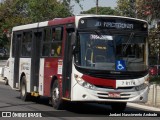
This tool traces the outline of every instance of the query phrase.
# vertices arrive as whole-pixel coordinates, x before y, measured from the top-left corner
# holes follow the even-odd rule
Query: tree
[[[115,10],[110,7],[99,7],[98,10],[98,14],[105,15],[114,15],[115,14]],[[95,14],[96,12],[96,7],[91,8],[90,10],[81,12],[83,14]]]
[[[65,17],[70,16],[73,14],[70,12],[71,8],[67,6],[66,5],[66,4],[58,2],[56,1],[58,0],[29,0],[28,5],[28,9],[27,7],[28,14],[32,20],[32,22],[36,22],[49,20],[57,17],[59,18],[60,17]],[[44,9],[45,7],[45,11]]]
[[[157,54],[160,50],[160,27],[158,23],[160,21],[158,21],[160,17],[160,4],[159,0],[137,0],[137,17],[143,19],[147,20],[150,26],[149,35],[150,53],[149,51],[151,57],[152,56],[157,56]],[[158,27],[155,27],[156,26]]]
[[[70,6],[70,4],[71,0],[5,0],[4,2],[0,4],[0,45],[3,46],[6,44],[4,36],[6,36],[4,31],[11,31],[12,27],[24,24],[32,23],[37,22],[50,20],[55,18],[71,16],[72,14],[71,9],[72,11],[72,6]],[[78,4],[79,2],[84,0],[75,0]]]
[[[158,0],[140,0],[142,1],[138,0],[137,0],[137,4],[136,7],[137,5],[137,10],[138,18],[142,18],[148,20],[148,22],[150,22],[154,19],[160,18],[160,11],[159,13],[160,9],[160,1]]]
[[[116,6],[117,15],[131,17],[136,17],[135,12],[136,12],[135,9],[135,0],[117,0],[117,8]]]

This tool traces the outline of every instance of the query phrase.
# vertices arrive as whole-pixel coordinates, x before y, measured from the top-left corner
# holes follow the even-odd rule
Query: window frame
[[[61,57],[62,55],[62,44],[63,38],[64,26],[60,25],[62,26],[54,26],[44,27],[43,32],[44,32],[43,41],[42,39],[41,51],[42,49],[41,53],[41,57],[45,58],[48,57],[55,57],[53,58],[57,57]],[[51,51],[52,45],[56,45],[55,44],[61,44],[59,46],[57,45],[57,47],[61,46],[59,47],[61,47],[60,50],[60,55],[54,56],[56,55],[52,55],[50,54],[52,50]],[[57,37],[61,39],[54,39],[53,41],[53,36],[52,32],[53,34],[53,29],[57,29],[55,28],[61,28],[60,37]],[[45,30],[48,29],[49,29],[50,33],[49,35],[50,35],[49,39],[51,40],[44,40],[46,39],[46,35]],[[44,54],[45,52],[43,48],[44,46],[48,46],[48,50],[46,55]],[[56,49],[53,51],[55,51],[59,48],[54,48]]]
[[[21,42],[21,46],[20,50],[21,48],[20,57],[23,58],[31,58],[32,57],[31,54],[32,56],[31,52],[33,48],[32,46],[33,42],[33,31],[31,28],[30,30],[26,30],[22,31],[22,37]],[[29,53],[30,54],[26,55],[22,52],[25,52],[22,50],[25,50],[25,48],[23,48],[23,44],[25,46],[27,43],[29,45],[30,43],[30,48]],[[28,41],[24,41],[24,33],[30,33],[30,37],[31,36],[29,39],[29,41],[27,40]],[[26,49],[27,51],[27,48]]]

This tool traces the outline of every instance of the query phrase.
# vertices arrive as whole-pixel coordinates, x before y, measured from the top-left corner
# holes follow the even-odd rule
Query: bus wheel
[[[59,91],[61,91],[59,89],[58,80],[55,80],[55,82],[53,84],[51,92],[51,98],[52,106],[56,109],[62,109],[62,98],[61,100],[60,95]]]
[[[7,78],[3,79],[6,81],[4,82],[6,86],[7,84],[8,86],[8,79]]]
[[[21,83],[21,87],[19,88],[21,88],[20,95],[21,99],[25,101],[30,100],[31,96],[31,94],[29,93],[27,93],[27,89],[26,86],[27,88],[26,83],[26,77],[24,76],[23,75]]]
[[[125,101],[124,103],[122,102],[120,103],[112,103],[111,105],[112,111],[117,112],[121,112],[125,110],[127,103]]]

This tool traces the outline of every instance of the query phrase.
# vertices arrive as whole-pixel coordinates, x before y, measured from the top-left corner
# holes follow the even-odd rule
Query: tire
[[[27,101],[31,99],[31,94],[29,93],[27,93],[27,87],[26,82],[26,78],[27,77],[23,76],[21,81],[20,92],[20,96],[23,101]]]
[[[123,112],[125,110],[127,103],[126,102],[122,102],[120,103],[112,103],[111,105],[112,111],[117,112]]]
[[[63,108],[63,102],[60,96],[60,92],[59,87],[58,80],[54,80],[56,81],[54,82],[51,90],[51,103],[52,105],[55,109],[59,110]]]
[[[6,86],[7,84],[8,86],[8,79],[7,78],[3,79],[6,81],[4,82]]]

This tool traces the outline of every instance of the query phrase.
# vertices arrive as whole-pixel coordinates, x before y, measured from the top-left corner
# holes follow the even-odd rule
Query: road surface
[[[113,119],[122,120],[126,120],[124,119],[132,120],[134,119],[139,120],[143,119],[144,115],[143,117],[120,117],[118,113],[114,114],[112,112],[110,106],[97,104],[75,104],[77,103],[72,104],[68,104],[65,110],[55,110],[49,103],[47,98],[43,97],[42,96],[38,102],[32,101],[25,102],[21,100],[19,96],[20,96],[19,92],[11,89],[10,86],[8,86],[4,85],[4,83],[1,79],[0,84],[0,111],[0,116],[4,115],[2,116],[5,117],[9,114],[5,113],[7,112],[11,113],[12,118],[7,117],[2,120],[9,119],[14,120],[29,119],[31,120],[36,118],[31,118],[33,117],[38,117],[37,120],[50,120],[54,118],[56,120],[98,120],[103,120],[110,119],[115,120]],[[136,112],[137,115],[139,113],[140,115],[145,113],[144,111],[136,108],[133,108],[127,107],[125,111],[126,112],[131,114],[132,113]],[[160,117],[154,117],[149,116],[145,117],[145,120],[159,120],[160,118]],[[113,116],[118,115],[115,117],[109,117],[108,114],[110,114]],[[0,117],[0,120],[2,119],[3,118],[2,117]],[[24,118],[26,117],[30,117],[30,118]],[[2,113],[3,111],[3,115]],[[41,117],[42,115],[42,119]]]

